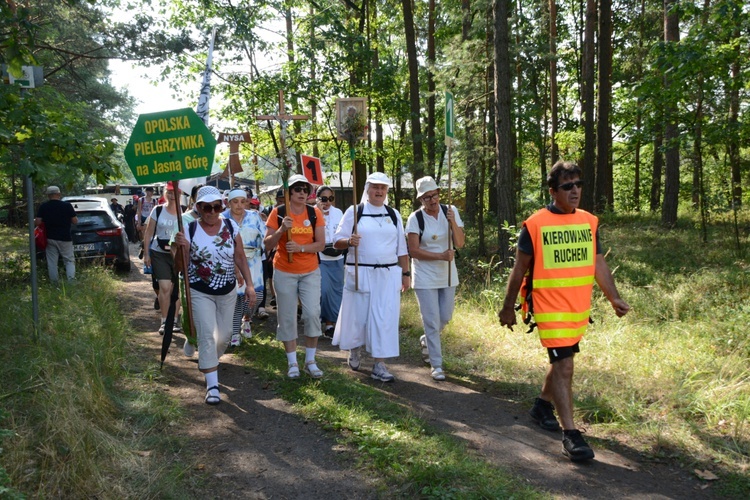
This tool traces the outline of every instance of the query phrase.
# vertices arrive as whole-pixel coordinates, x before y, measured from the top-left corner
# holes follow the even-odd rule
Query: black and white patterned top
[[[232,219],[220,219],[222,227],[218,234],[214,236],[209,236],[197,222],[194,234],[190,235],[191,230],[186,231],[186,237],[190,243],[188,275],[191,288],[210,295],[224,295],[234,291],[236,284],[234,261],[234,239],[239,233],[239,226]]]

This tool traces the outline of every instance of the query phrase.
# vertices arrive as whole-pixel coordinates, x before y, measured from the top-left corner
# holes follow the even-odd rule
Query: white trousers
[[[218,367],[219,359],[227,349],[231,338],[233,313],[236,301],[236,294],[234,290],[224,295],[210,295],[191,289],[191,298],[193,317],[197,335],[199,359],[199,368],[203,370]]]
[[[441,333],[444,328],[451,319],[454,310],[455,300],[455,287],[447,287],[438,289],[415,289],[415,291],[419,306],[429,354],[430,363],[433,368],[442,367]]]

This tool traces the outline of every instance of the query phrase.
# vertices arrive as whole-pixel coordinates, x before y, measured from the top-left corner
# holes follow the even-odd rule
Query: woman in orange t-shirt
[[[296,353],[297,341],[297,304],[301,302],[306,342],[304,371],[314,378],[321,378],[324,374],[317,366],[315,360],[318,339],[322,334],[320,324],[320,304],[321,278],[317,254],[325,248],[325,219],[320,209],[305,204],[312,187],[303,175],[294,175],[289,178],[289,208],[284,205],[274,208],[266,221],[267,231],[264,241],[266,249],[276,248],[276,254],[273,261],[278,323],[276,338],[283,342],[288,360],[288,378],[298,378],[300,374]]]

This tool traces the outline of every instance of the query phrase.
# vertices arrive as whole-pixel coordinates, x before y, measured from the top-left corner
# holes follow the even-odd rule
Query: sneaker
[[[358,371],[360,366],[360,355],[359,348],[354,348],[349,351],[348,362],[349,367],[354,371]]]
[[[560,430],[560,426],[555,416],[553,404],[540,398],[536,398],[534,405],[529,411],[529,414],[533,420],[537,422],[542,429],[552,431],[556,431]]]
[[[371,378],[378,380],[382,382],[392,382],[396,379],[393,375],[389,373],[384,362],[377,362],[373,367]]]
[[[324,338],[325,337],[329,339],[333,339],[334,335],[335,327],[331,325],[330,325],[325,328],[324,334]]]
[[[164,335],[165,331],[165,322],[162,322],[160,327],[158,331],[158,332],[160,335]]]
[[[231,338],[230,343],[229,345],[232,347],[236,347],[240,346],[241,342],[241,338],[240,334],[234,333],[236,334],[232,334]]]
[[[183,347],[183,351],[185,356],[189,358],[193,357],[195,353],[195,346],[194,346],[186,340]]]
[[[264,320],[268,318],[269,316],[270,315],[266,312],[265,308],[261,307],[262,308],[259,308],[256,314],[256,317],[261,320]]]
[[[289,365],[287,374],[288,378],[293,379],[299,378],[300,374],[300,371],[297,363],[296,363]]]
[[[173,330],[173,332],[182,332],[182,325],[181,316],[177,316],[174,321]]]
[[[241,334],[243,337],[248,339],[253,337],[252,336],[251,321],[243,321],[241,327]]]
[[[160,305],[158,297],[158,295],[155,299],[153,307],[155,311],[160,309]]]
[[[595,455],[591,447],[587,444],[579,430],[564,430],[562,440],[563,448],[563,454],[570,458],[571,461],[575,462],[593,459]]]
[[[439,381],[444,381],[446,378],[445,374],[442,368],[441,367],[437,367],[432,369],[431,375],[434,380]]]
[[[273,307],[276,307],[277,303],[276,302],[276,298],[275,296],[271,298],[269,302],[269,305]]]
[[[429,352],[426,341],[426,335],[422,335],[420,338],[420,344],[423,362],[427,364],[431,363],[430,362]]]

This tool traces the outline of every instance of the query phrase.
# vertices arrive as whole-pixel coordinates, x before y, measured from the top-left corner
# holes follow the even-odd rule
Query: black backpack
[[[363,214],[364,207],[364,203],[360,203],[357,207],[357,222],[363,217],[383,217],[387,214]],[[398,224],[398,219],[395,210],[388,205],[384,205],[386,209],[388,215],[391,219],[395,228]]]

